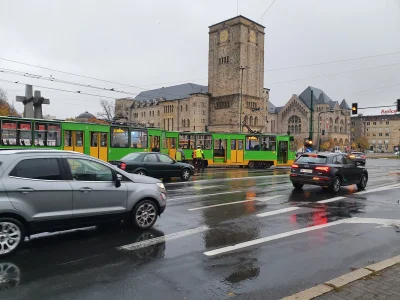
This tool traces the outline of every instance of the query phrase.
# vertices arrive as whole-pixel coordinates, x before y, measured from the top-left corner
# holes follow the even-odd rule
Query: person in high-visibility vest
[[[204,171],[204,163],[203,158],[204,160],[204,154],[200,146],[199,145],[195,151],[195,156],[196,158],[198,171],[200,172],[200,167],[202,170],[203,173]]]
[[[192,152],[192,159],[194,168],[198,167],[197,166],[196,155],[196,149],[193,149]]]

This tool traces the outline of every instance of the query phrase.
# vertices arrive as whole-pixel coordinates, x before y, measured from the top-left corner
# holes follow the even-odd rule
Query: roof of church
[[[338,101],[334,101],[328,96],[320,89],[313,87],[309,86],[297,97],[309,108],[311,108],[311,89],[313,92],[313,104],[328,104],[331,109],[333,109],[338,104],[341,110],[342,109],[350,110],[351,109],[345,99],[344,101],[344,98],[340,104],[340,106]],[[277,107],[270,102],[269,103],[268,108],[268,112],[271,113],[278,113],[282,110],[284,106],[278,107]]]
[[[144,91],[138,94],[134,99],[138,101],[143,101],[162,98],[165,100],[171,100],[189,98],[190,94],[199,93],[208,93],[208,87],[206,86],[190,83],[185,83],[179,85],[164,87],[152,90]]]
[[[309,108],[311,108],[311,90],[313,93],[313,103],[316,104],[329,104],[332,108],[331,103],[331,102],[335,102],[330,98],[320,89],[309,86],[299,95],[299,99]]]
[[[350,106],[348,104],[344,98],[340,104],[340,108],[342,109],[346,109],[351,110]]]

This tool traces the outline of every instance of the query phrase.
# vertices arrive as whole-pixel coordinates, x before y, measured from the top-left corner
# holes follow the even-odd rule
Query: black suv
[[[320,153],[316,154],[304,154],[300,156],[292,166],[291,169],[290,179],[293,185],[297,189],[301,189],[304,184],[318,185],[323,187],[328,188],[334,192],[338,192],[341,186],[356,184],[359,189],[365,189],[368,179],[368,173],[365,168],[357,166],[357,162],[346,154],[340,153]]]

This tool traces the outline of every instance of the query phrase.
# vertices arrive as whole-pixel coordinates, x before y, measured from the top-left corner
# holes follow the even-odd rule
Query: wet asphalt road
[[[400,219],[400,183],[400,176],[394,175],[390,171],[400,170],[400,162],[393,160],[371,160],[367,162],[369,181],[366,191],[359,193],[355,186],[345,187],[335,196],[318,187],[306,186],[303,191],[294,191],[288,177],[289,169],[250,171],[246,169],[209,169],[203,176],[197,176],[190,182],[184,183],[177,181],[167,183],[169,197],[167,209],[152,230],[141,232],[119,225],[102,228],[89,228],[67,232],[34,236],[16,255],[0,260],[0,299],[226,299],[279,299],[368,264],[400,254],[400,234],[389,225],[388,219]]]

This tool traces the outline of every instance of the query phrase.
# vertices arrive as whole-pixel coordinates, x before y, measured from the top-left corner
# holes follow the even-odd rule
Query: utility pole
[[[309,136],[309,140],[312,141],[313,139],[313,114],[314,110],[313,101],[313,92],[312,88],[310,88],[311,90],[311,102],[310,107],[311,105],[310,110],[310,123]]]
[[[239,121],[240,133],[244,132],[243,131],[242,118],[242,95],[243,77],[243,72],[246,68],[247,69],[251,68],[247,66],[243,67],[241,66],[237,69],[241,70],[240,94],[240,98],[239,115]]]

